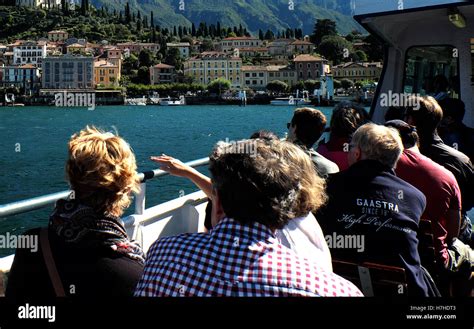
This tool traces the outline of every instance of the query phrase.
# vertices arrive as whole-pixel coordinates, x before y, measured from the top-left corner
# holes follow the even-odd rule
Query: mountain
[[[153,10],[155,23],[163,27],[171,27],[175,25],[183,25],[190,26],[192,22],[197,25],[203,21],[210,24],[220,22],[222,26],[237,26],[241,25],[254,33],[261,29],[265,31],[269,28],[275,32],[288,28],[302,28],[307,35],[312,32],[315,21],[319,18],[327,18],[336,21],[339,32],[344,34],[356,29],[362,29],[351,17],[350,0],[129,0],[130,7],[134,10],[140,10],[142,15],[149,15]],[[110,10],[124,10],[125,0],[90,0],[97,9],[105,6]],[[179,10],[184,5],[184,10]],[[290,10],[291,6],[295,10]]]

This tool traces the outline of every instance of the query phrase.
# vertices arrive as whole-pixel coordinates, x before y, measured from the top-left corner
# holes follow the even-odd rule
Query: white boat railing
[[[74,192],[70,190],[59,192],[38,197],[28,199],[6,204],[0,206],[0,218],[8,217],[36,210],[55,203],[57,201],[68,197]],[[140,173],[138,175],[141,185],[141,189],[139,193],[135,195],[135,208],[136,214],[143,214],[145,209],[146,181],[163,176],[170,175],[167,172],[159,169],[156,169],[151,171]],[[199,167],[207,165],[209,162],[209,158],[204,158],[196,160],[185,163],[192,167]]]
[[[205,214],[205,206],[207,203],[207,196],[201,191],[195,192],[146,209],[146,187],[147,181],[153,179],[169,175],[169,173],[159,169],[140,173],[139,172],[138,177],[140,181],[140,192],[135,195],[135,213],[123,218],[123,221],[128,234],[140,243],[146,251],[155,240],[160,237],[182,233],[202,231]],[[53,204],[58,200],[68,198],[74,192],[70,190],[60,192],[1,205],[0,206],[0,218],[4,218],[40,209]],[[13,254],[0,259],[0,271],[9,271],[11,265],[13,260]],[[202,158],[185,163],[194,168],[208,165],[210,158]]]

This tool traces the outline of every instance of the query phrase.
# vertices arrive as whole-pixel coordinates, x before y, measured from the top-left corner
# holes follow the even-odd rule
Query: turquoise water
[[[130,143],[136,155],[139,172],[157,168],[148,158],[163,153],[188,161],[208,156],[214,144],[220,140],[235,140],[249,137],[255,130],[264,129],[272,131],[283,137],[286,131],[286,123],[291,120],[294,107],[278,106],[185,106],[181,107],[137,106],[118,106],[116,107],[98,107],[92,111],[82,108],[26,107],[10,108],[0,106],[0,204],[7,203],[50,193],[62,191],[68,188],[65,178],[64,165],[67,152],[67,142],[71,135],[87,125],[91,124],[107,129],[117,129],[120,135]],[[152,205],[178,197],[181,189],[188,193],[197,189],[185,179],[170,177],[164,177],[148,182],[147,187],[147,207]],[[45,209],[0,220],[0,233],[21,231],[46,224],[51,207]],[[333,108],[320,108],[329,118]],[[202,172],[207,172],[207,168],[203,168]]]

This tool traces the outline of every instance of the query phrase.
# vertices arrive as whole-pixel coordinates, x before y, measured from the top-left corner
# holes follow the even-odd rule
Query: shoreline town
[[[198,27],[187,27],[161,28],[154,23],[153,15],[141,17],[140,12],[130,14],[131,8],[126,4],[123,18],[122,11],[111,13],[103,8],[99,10],[90,6],[87,15],[95,15],[124,26],[146,32],[148,39],[137,40],[135,36],[121,42],[88,38],[70,27],[64,28],[60,25],[51,30],[39,30],[32,38],[27,31],[19,35],[28,37],[17,39],[0,38],[0,105],[55,105],[55,95],[59,93],[80,94],[94,94],[96,105],[135,105],[268,104],[277,98],[290,100],[287,104],[331,105],[342,100],[349,100],[370,104],[383,65],[381,61],[369,61],[367,53],[373,53],[369,48],[373,47],[360,32],[354,31],[344,36],[338,35],[335,22],[328,20],[318,20],[312,35],[303,35],[303,31],[297,28],[275,33],[269,30],[265,34],[260,30],[257,37],[252,35],[242,27],[227,28],[212,24],[201,23]],[[15,6],[25,15],[32,10],[45,10],[29,2]],[[55,0],[52,7],[45,12],[52,15],[61,12],[59,0]],[[67,17],[76,17],[82,15],[82,8],[68,8]],[[0,8],[0,19],[10,13],[5,6]],[[316,36],[318,28],[324,35]]]

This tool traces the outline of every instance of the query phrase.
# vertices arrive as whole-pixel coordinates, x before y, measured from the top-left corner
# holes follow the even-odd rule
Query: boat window
[[[460,89],[459,78],[457,49],[452,46],[417,46],[409,49],[406,55],[404,85],[404,93],[416,93],[423,96],[426,95],[437,96],[441,93],[446,93],[453,98],[459,98]]]

